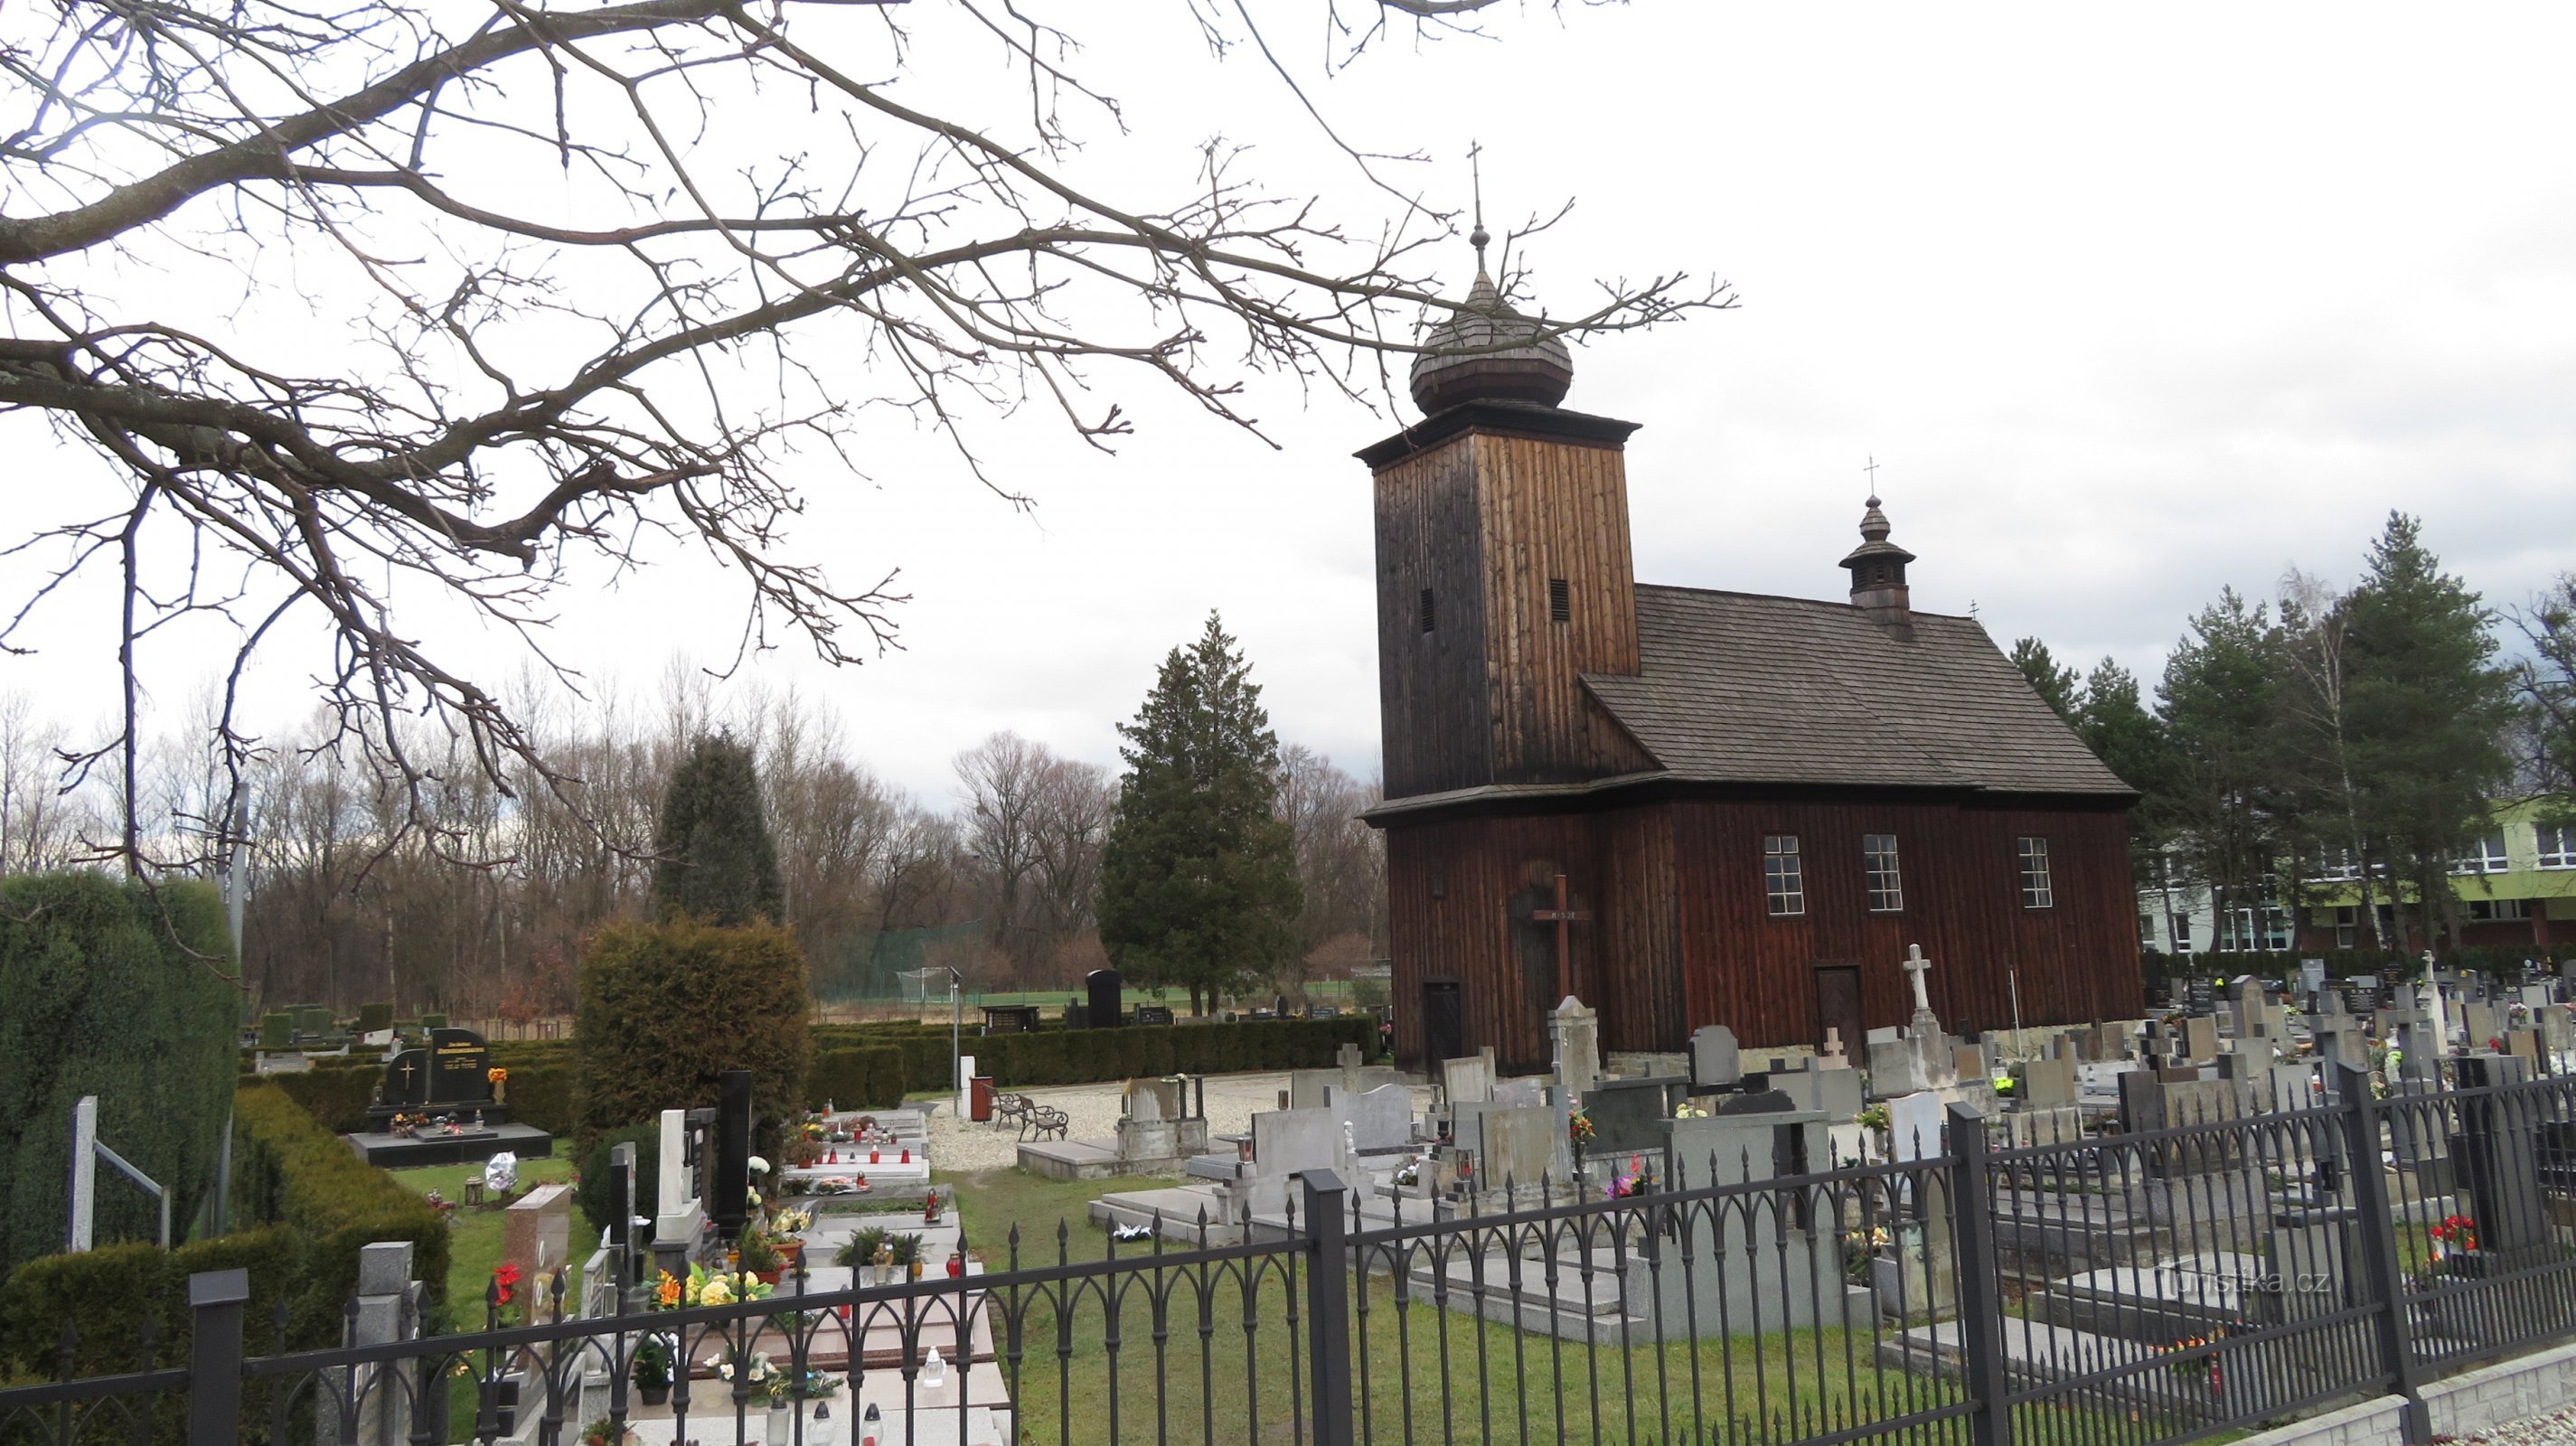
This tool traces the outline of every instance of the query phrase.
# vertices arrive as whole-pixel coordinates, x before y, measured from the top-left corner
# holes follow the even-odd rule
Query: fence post
[[[1354,1435],[1348,1288],[1350,1278],[1347,1242],[1348,1190],[1334,1170],[1316,1168],[1301,1174],[1308,1249],[1306,1300],[1309,1357],[1311,1366],[1314,1446],[1351,1446]]]
[[[2375,1316],[2379,1345],[2392,1389],[2403,1399],[2401,1426],[2405,1441],[2421,1443],[2431,1440],[2429,1413],[2422,1400],[2420,1371],[2413,1353],[2403,1273],[2382,1160],[2381,1133],[2382,1110],[2375,1098],[2367,1069],[2345,1062],[2337,1063],[2336,1091],[2350,1108],[2345,1143],[2359,1232],[2357,1243],[2369,1290],[2380,1307]]]
[[[1987,1176],[1986,1124],[1981,1114],[1969,1105],[1953,1102],[1947,1109],[1951,1172],[1950,1207],[1954,1213],[1955,1282],[1957,1314],[1967,1387],[1976,1405],[1969,1419],[1972,1446],[2010,1446],[2012,1430],[2005,1362],[1999,1268],[1991,1210],[1992,1193]]]
[[[249,1292],[247,1269],[195,1273],[189,1277],[188,1294],[192,1317],[192,1348],[189,1379],[188,1446],[235,1446],[241,1438],[241,1406],[244,1314]]]

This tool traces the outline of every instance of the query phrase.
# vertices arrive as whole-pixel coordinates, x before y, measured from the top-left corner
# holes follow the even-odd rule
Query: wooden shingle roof
[[[2034,691],[1974,619],[1914,612],[1893,626],[1852,604],[1640,584],[1637,593],[1642,672],[1639,676],[1585,674],[1586,688],[1675,778],[1694,781],[1956,788],[2015,793],[2134,796]]]

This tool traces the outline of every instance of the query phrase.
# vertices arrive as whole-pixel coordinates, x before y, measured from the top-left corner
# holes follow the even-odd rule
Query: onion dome
[[[1461,308],[1432,326],[1422,340],[1430,350],[1417,355],[1410,372],[1410,388],[1416,404],[1426,416],[1469,402],[1507,402],[1553,408],[1560,403],[1569,389],[1573,373],[1569,349],[1560,335],[1544,334],[1543,324],[1520,315],[1508,305],[1484,268],[1482,254],[1488,239],[1480,224],[1470,238],[1479,253],[1477,278]]]

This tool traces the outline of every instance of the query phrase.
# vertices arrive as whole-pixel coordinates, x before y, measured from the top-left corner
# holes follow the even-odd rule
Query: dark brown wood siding
[[[1902,1025],[1912,1014],[1912,993],[1898,962],[1918,943],[1934,964],[1927,981],[1933,1008],[1953,1032],[2011,1026],[2016,983],[2022,1023],[2035,1025],[2138,1016],[2143,1006],[2124,815],[2118,808],[1733,800],[1676,803],[1686,1009],[1693,1023],[1727,1022],[1747,1046],[1818,1043],[1814,968],[1846,962],[1862,969],[1863,1012],[1868,1027]],[[1807,896],[1804,916],[1771,918],[1764,883],[1764,837],[1775,833],[1799,838]],[[1868,909],[1862,837],[1875,832],[1897,836],[1904,897],[1902,910],[1879,914]],[[2017,840],[2024,835],[2048,839],[2053,905],[2042,910],[2023,907]]]
[[[1376,475],[1375,493],[1380,635],[1382,741],[1386,792],[1391,798],[1468,787],[1491,781],[1491,725],[1486,674],[1484,571],[1473,436],[1464,436],[1391,465]],[[1436,613],[1432,631],[1420,628],[1422,590],[1431,589]]]
[[[1564,781],[1642,769],[1651,761],[1590,702],[1578,678],[1584,672],[1637,674],[1640,663],[1622,451],[1612,447],[1517,435],[1473,434],[1485,561],[1486,637],[1494,777],[1503,782]],[[1562,583],[1567,617],[1555,618],[1556,588]]]
[[[1778,799],[1688,799],[1534,816],[1488,816],[1388,827],[1388,875],[1399,1059],[1423,1068],[1418,1016],[1423,983],[1454,980],[1461,987],[1465,1048],[1493,1045],[1508,1069],[1543,1070],[1549,1059],[1543,1012],[1554,1000],[1554,934],[1529,918],[1563,869],[1576,907],[1595,914],[1570,934],[1574,993],[1601,1012],[1605,1048],[1681,1050],[1695,1026],[1725,1022],[1748,1047],[1819,1043],[1817,967],[1857,966],[1867,1027],[1904,1024],[1913,1006],[1899,962],[1915,943],[1934,961],[1928,983],[1935,1008],[1953,1031],[2009,1027],[2017,981],[2022,1023],[2035,1026],[2137,1016],[2143,1007],[2124,819],[2116,806],[1783,797]],[[1770,918],[1763,884],[1763,836],[1777,832],[1800,838],[1808,909],[1795,918]],[[1862,835],[1896,834],[1905,898],[1900,912],[1870,913],[1863,880]],[[2043,910],[2023,907],[2017,843],[2023,835],[2048,839],[2053,903]]]

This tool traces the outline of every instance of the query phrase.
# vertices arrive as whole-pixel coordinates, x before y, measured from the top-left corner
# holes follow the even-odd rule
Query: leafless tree
[[[977,424],[1030,404],[1055,411],[1080,443],[1109,448],[1131,425],[1109,387],[1129,375],[1171,386],[1216,418],[1253,430],[1238,388],[1254,372],[1374,399],[1426,310],[1446,306],[1426,248],[1453,220],[1395,181],[1393,159],[1346,144],[1354,185],[1386,219],[1344,227],[1310,199],[1265,191],[1226,138],[1204,140],[1195,177],[1157,196],[1089,190],[1077,148],[1120,124],[1118,103],[1087,85],[1081,52],[1046,1],[621,0],[565,6],[103,0],[0,9],[0,186],[0,410],[37,414],[106,463],[73,519],[15,544],[11,575],[33,579],[0,623],[0,647],[32,647],[69,578],[104,569],[119,596],[120,732],[74,761],[122,774],[127,824],[111,851],[145,862],[131,803],[141,735],[138,649],[175,622],[225,619],[236,683],[267,639],[320,626],[332,647],[318,681],[330,725],[397,785],[395,825],[418,828],[446,757],[396,720],[425,717],[466,740],[466,761],[512,794],[572,782],[482,664],[422,640],[461,613],[556,669],[543,634],[559,590],[699,548],[740,582],[746,651],[797,638],[831,664],[866,660],[893,638],[894,578],[837,579],[792,550],[793,452],[863,473],[884,427],[927,428],[949,438],[967,471],[1017,502],[977,453]],[[1494,0],[1306,0],[1326,21],[1330,66],[1349,63],[1394,25],[1430,32],[1475,22]],[[1546,324],[1573,335],[1640,326],[1726,300],[1723,287],[1662,275],[1603,283],[1596,302]],[[1193,0],[1188,11],[1210,54],[1294,89],[1299,80],[1241,3]],[[229,684],[218,737],[237,756],[252,749]],[[916,104],[926,70],[955,98]],[[981,63],[997,82],[955,94]]]

